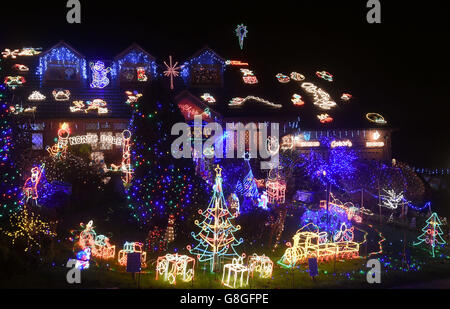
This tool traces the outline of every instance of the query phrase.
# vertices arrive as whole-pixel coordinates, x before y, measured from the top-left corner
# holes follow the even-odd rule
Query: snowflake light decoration
[[[165,76],[169,77],[170,76],[171,83],[170,85],[170,89],[174,90],[173,81],[173,77],[175,77],[179,76],[179,71],[177,71],[184,67],[183,66],[177,67],[178,62],[175,62],[175,64],[172,64],[172,56],[169,55],[169,66],[164,60],[164,63],[167,68],[167,70],[163,72]]]

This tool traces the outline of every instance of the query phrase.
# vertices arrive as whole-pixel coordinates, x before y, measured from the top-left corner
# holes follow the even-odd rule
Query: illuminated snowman
[[[105,65],[104,62],[100,61],[96,61],[94,65],[94,63],[90,63],[90,65],[92,72],[92,80],[91,85],[90,83],[91,88],[99,88],[101,89],[105,87],[109,84],[109,80],[107,76],[111,69],[109,67],[105,69]]]

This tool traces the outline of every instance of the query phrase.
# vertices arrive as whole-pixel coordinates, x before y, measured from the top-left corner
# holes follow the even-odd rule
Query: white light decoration
[[[280,146],[279,142],[277,138],[273,136],[269,136],[267,139],[267,151],[273,156],[275,155],[279,152]]]
[[[216,102],[215,98],[210,94],[208,93],[204,93],[201,97],[202,99],[208,103],[212,104]]]
[[[347,93],[343,93],[341,97],[341,100],[345,101],[349,101],[352,97],[352,95]]]
[[[225,264],[223,269],[222,284],[228,287],[233,288],[241,288],[247,286],[249,277],[249,268],[243,265],[243,257],[238,258],[233,258],[232,263],[230,264]]]
[[[89,135],[71,136],[69,138],[69,145],[91,144],[97,144],[98,142],[98,135],[96,134],[94,135]]]
[[[303,81],[305,80],[305,76],[299,73],[295,72],[291,72],[290,77],[292,80],[297,81]]]
[[[186,255],[180,255],[176,254],[167,254],[163,256],[158,257],[157,261],[156,270],[156,279],[157,281],[159,276],[163,276],[164,280],[169,282],[169,284],[176,284],[176,278],[181,277],[182,281],[187,282],[192,281],[194,277],[195,259]]]
[[[31,101],[42,101],[46,99],[46,96],[42,94],[38,91],[34,91],[29,95],[28,100]]]
[[[392,189],[387,190],[383,188],[383,191],[387,194],[384,194],[380,195],[381,199],[381,204],[379,205],[390,209],[397,209],[399,204],[403,203],[407,204],[408,202],[404,200],[403,192],[397,193]]]
[[[367,119],[371,122],[378,124],[386,124],[387,122],[382,115],[381,115],[377,113],[367,113],[366,116]]]
[[[290,77],[281,73],[277,73],[279,74],[275,74],[277,75],[275,76],[280,83],[289,83],[290,81]]]
[[[273,267],[273,263],[270,259],[270,258],[264,255],[258,256],[257,254],[253,254],[249,259],[248,266],[249,264],[249,270],[252,277],[253,278],[255,272],[259,274],[260,278],[269,279],[272,275]]]
[[[346,140],[340,141],[333,140],[331,143],[330,147],[332,148],[341,147],[351,147],[353,146],[351,141],[350,140]]]
[[[325,113],[326,114],[321,114],[317,115],[318,118],[321,123],[329,123],[333,121],[333,118],[329,116],[329,115]]]
[[[373,148],[384,147],[384,145],[385,145],[383,141],[367,141],[366,143],[366,147],[369,148]]]
[[[296,141],[296,146],[304,148],[315,147],[320,147],[320,142],[318,141],[298,141],[297,143]]]
[[[312,83],[308,82],[304,82],[301,86],[305,91],[313,96],[313,104],[318,106],[320,108],[326,110],[328,110],[334,107],[336,107],[336,102],[332,101],[330,95],[326,92]]]
[[[269,101],[263,99],[259,97],[253,96],[248,96],[244,98],[238,97],[236,97],[231,100],[230,101],[228,105],[231,107],[239,106],[243,105],[246,101],[250,100],[254,100],[258,102],[263,103],[272,107],[279,108],[283,107],[282,106],[281,104],[276,104]]]
[[[258,83],[258,79],[257,78],[254,74],[253,71],[249,70],[250,69],[245,69],[241,68],[240,70],[243,75],[243,79],[244,83],[249,84],[254,84]]]
[[[70,98],[71,94],[69,90],[58,90],[54,89],[52,93],[53,96],[56,101],[68,101]]]
[[[8,49],[5,49],[2,53],[3,58],[5,58],[5,59],[9,57],[11,57],[11,59],[16,59],[19,53],[19,49],[12,50]]]
[[[299,106],[301,106],[305,104],[305,102],[303,101],[301,96],[297,94],[293,94],[292,99],[291,97],[291,101],[292,101],[294,105]]]
[[[374,140],[378,140],[381,136],[379,132],[377,131],[375,131],[372,136],[373,141]]]

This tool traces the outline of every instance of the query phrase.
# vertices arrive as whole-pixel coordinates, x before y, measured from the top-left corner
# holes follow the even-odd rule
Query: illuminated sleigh
[[[101,259],[113,259],[115,256],[115,245],[111,245],[109,242],[109,238],[104,235],[97,235],[95,238],[94,245],[92,251],[92,255]]]
[[[293,238],[293,244],[287,243],[289,247],[278,262],[282,266],[290,268],[307,261],[307,259],[315,257],[319,262],[324,261],[331,260],[335,258],[344,259],[351,259],[359,256],[359,243],[351,241],[327,242],[327,232],[315,232],[303,231],[306,227],[306,226],[297,231]]]
[[[142,250],[143,244],[138,242],[125,242],[123,249],[119,251],[119,254],[118,261],[120,265],[125,266],[127,265],[127,254],[130,253],[141,253],[141,267],[144,268],[146,267],[146,252]]]

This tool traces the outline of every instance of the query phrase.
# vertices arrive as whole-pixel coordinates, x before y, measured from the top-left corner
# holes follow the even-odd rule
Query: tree
[[[213,195],[206,211],[199,210],[198,213],[204,217],[203,221],[196,220],[195,223],[201,230],[196,235],[193,231],[191,234],[198,243],[194,248],[187,246],[191,254],[197,254],[199,262],[209,262],[211,272],[213,272],[219,257],[223,257],[230,258],[239,256],[234,248],[239,245],[244,241],[241,237],[238,241],[234,235],[234,233],[242,228],[238,225],[236,226],[230,221],[235,219],[228,208],[223,192],[222,185],[221,168],[217,165],[215,183],[213,187]]]
[[[432,213],[430,217],[426,221],[427,225],[422,229],[423,233],[417,237],[419,241],[412,245],[419,245],[425,242],[427,244],[431,247],[431,255],[435,258],[435,249],[436,245],[442,245],[446,244],[445,240],[442,238],[443,232],[440,226],[442,225],[437,213]]]

